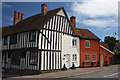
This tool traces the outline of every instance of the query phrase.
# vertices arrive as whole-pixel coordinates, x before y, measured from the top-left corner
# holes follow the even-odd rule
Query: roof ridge
[[[88,30],[90,29],[81,28],[77,28],[75,29],[81,29]]]

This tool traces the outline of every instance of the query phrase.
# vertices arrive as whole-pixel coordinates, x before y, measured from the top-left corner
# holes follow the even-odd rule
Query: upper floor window
[[[94,61],[96,61],[96,55],[92,55],[93,62]]]
[[[16,44],[17,42],[17,35],[15,34],[13,35],[11,35],[10,38],[10,44]]]
[[[73,61],[76,62],[77,60],[77,54],[73,54]]]
[[[7,45],[7,39],[8,41],[7,37],[8,36],[4,37],[4,45]]]
[[[85,48],[90,48],[90,42],[91,41],[85,40]]]
[[[31,32],[30,31],[30,36],[29,40],[31,41],[35,41],[35,37],[36,35],[35,31]]]
[[[88,61],[90,61],[90,55],[88,54],[85,55],[85,60]]]
[[[77,43],[76,39],[73,39],[72,42],[72,46],[76,46]]]

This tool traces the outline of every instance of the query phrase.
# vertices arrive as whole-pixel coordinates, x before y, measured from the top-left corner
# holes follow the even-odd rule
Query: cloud
[[[99,0],[86,0],[88,1],[83,1],[83,3],[76,3],[78,2],[73,3],[71,8],[72,10],[73,11],[77,14],[85,15],[93,18],[95,17],[99,17],[103,16],[101,17],[106,16],[116,16],[117,15],[118,7],[118,0],[108,0],[110,1],[106,0],[103,1]]]
[[[117,22],[114,20],[109,20],[97,19],[93,20],[87,19],[89,20],[83,20],[80,22],[78,23],[83,24],[87,26],[90,26],[100,28],[112,27],[117,26]]]
[[[112,29],[111,28],[108,28],[104,29],[104,31],[108,31]]]
[[[85,0],[80,3],[76,2],[75,2],[72,4],[70,10],[71,8],[71,14],[75,15],[77,17],[76,20],[77,18],[77,23],[82,24],[88,26],[90,26],[100,28],[115,27],[117,27],[118,22],[117,18],[118,20],[118,1],[120,0],[108,0],[110,1],[106,0]]]
[[[2,7],[7,8],[11,8],[12,6],[5,3],[1,3],[0,5],[2,5]]]

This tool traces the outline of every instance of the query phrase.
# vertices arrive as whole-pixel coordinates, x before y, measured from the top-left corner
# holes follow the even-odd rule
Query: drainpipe
[[[99,61],[101,64],[100,59],[100,39],[99,42]]]

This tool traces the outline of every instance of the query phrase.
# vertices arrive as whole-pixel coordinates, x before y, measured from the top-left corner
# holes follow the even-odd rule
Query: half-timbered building
[[[16,11],[14,13],[13,25],[5,27],[2,27],[2,37],[3,44],[2,49],[3,53],[2,58],[2,62],[3,62],[2,66],[6,68],[20,69],[25,70],[25,69],[32,70],[52,70],[59,69],[63,68],[64,63],[68,69],[69,68],[70,68],[74,62],[75,67],[79,67],[80,65],[80,53],[79,42],[79,38],[74,36],[75,35],[74,30],[72,26],[72,24],[69,20],[64,8],[62,7],[55,9],[47,11],[47,6],[46,4],[42,4],[41,7],[41,13],[40,13],[24,19],[24,14],[20,12]]]

